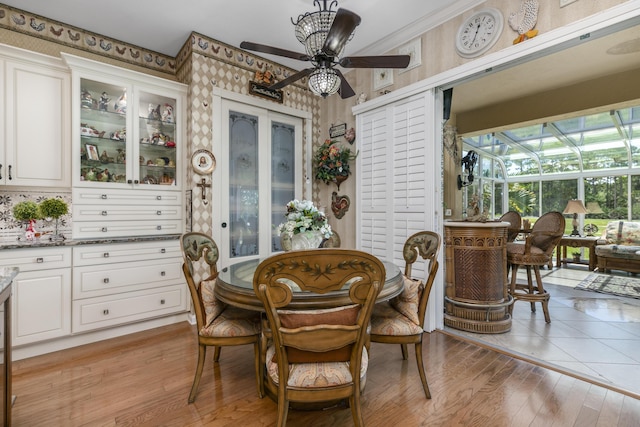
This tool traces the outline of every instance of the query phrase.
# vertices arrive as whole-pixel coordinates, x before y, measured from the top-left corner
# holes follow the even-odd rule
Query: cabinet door
[[[14,279],[12,300],[13,318],[12,333],[13,345],[21,345],[63,336],[70,334],[71,316],[71,268],[38,271],[22,272]]]
[[[54,187],[70,187],[70,74],[41,65],[7,61],[5,70],[6,76],[6,144],[5,151],[6,155],[2,170],[2,183],[6,185]]]

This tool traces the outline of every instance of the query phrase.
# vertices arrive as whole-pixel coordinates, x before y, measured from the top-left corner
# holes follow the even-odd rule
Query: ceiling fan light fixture
[[[334,94],[340,89],[341,80],[336,71],[330,68],[322,67],[316,70],[309,76],[308,83],[312,92],[325,98],[330,95]]]
[[[305,47],[306,52],[309,56],[313,57],[320,53],[325,41],[328,32],[336,15],[336,11],[326,10],[323,10],[311,13],[307,13],[298,17],[298,21],[294,23],[295,29],[295,34],[297,38]]]

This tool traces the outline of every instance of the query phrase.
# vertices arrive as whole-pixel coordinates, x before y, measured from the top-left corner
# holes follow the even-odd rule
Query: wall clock
[[[496,42],[500,36],[503,29],[503,16],[499,10],[492,8],[486,8],[475,13],[465,20],[459,28],[456,35],[455,44],[457,53],[464,58],[471,58],[479,56],[489,50]]]
[[[201,175],[207,174],[213,172],[216,166],[216,160],[213,154],[209,151],[205,149],[200,149],[195,152],[192,156],[191,162],[195,172]]]

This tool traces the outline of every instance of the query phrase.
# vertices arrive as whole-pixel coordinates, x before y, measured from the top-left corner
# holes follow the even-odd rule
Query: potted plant
[[[357,157],[358,153],[352,153],[350,148],[338,146],[337,141],[327,139],[318,149],[313,156],[313,165],[315,173],[315,178],[323,181],[327,184],[334,181],[337,185],[339,190],[340,184],[347,179],[351,172],[349,162]]]
[[[315,248],[319,247],[324,239],[331,237],[332,231],[330,226],[324,213],[318,210],[311,201],[305,200],[300,201],[296,199],[291,201],[287,205],[287,211],[285,215],[286,221],[280,224],[277,228],[277,234],[281,236],[281,246],[285,251],[294,249]]]
[[[63,200],[59,198],[51,198],[43,200],[38,207],[41,218],[55,219],[55,233],[51,239],[52,240],[63,240],[64,236],[60,235],[58,232],[58,222],[60,217],[68,213],[68,207],[67,203]]]
[[[38,206],[34,201],[27,200],[22,202],[17,203],[13,208],[13,215],[15,219],[21,221],[28,222],[25,232],[25,238],[28,240],[33,240],[35,237],[35,220],[40,218],[40,214]]]
[[[576,262],[580,262],[581,258],[581,252],[579,251],[573,251],[572,253],[573,261]]]

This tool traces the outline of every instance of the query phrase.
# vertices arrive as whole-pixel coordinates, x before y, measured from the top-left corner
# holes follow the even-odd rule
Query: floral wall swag
[[[337,144],[337,141],[327,139],[318,149],[313,156],[314,178],[324,181],[327,185],[331,182],[338,184],[338,191],[340,183],[347,179],[351,172],[349,162],[357,157],[358,153],[352,153],[351,149]]]

